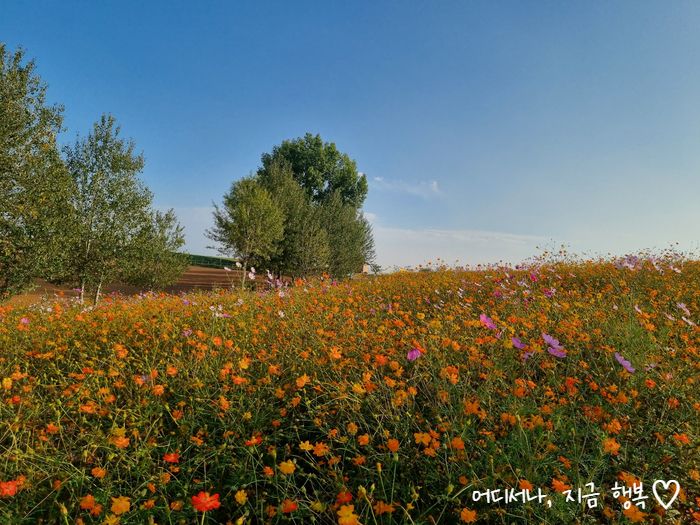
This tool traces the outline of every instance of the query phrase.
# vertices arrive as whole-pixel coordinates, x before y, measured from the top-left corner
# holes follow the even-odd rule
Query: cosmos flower
[[[420,350],[419,349],[414,347],[407,353],[407,359],[410,361],[414,361],[417,359],[422,355]]]
[[[549,335],[545,333],[542,333],[542,337],[545,342],[548,346],[548,352],[552,355],[558,358],[563,358],[567,356],[566,352],[558,340]]]
[[[542,337],[546,344],[555,349],[559,349],[559,350],[563,349],[563,348],[558,340],[551,336],[545,333],[542,333]]]
[[[487,328],[492,330],[496,330],[496,326],[493,320],[485,314],[482,313],[479,319],[482,325]]]
[[[513,337],[512,336],[511,341],[514,347],[520,350],[526,348],[526,345],[523,343],[521,341],[518,337]]]
[[[558,358],[565,358],[567,355],[566,351],[560,348],[558,348],[548,347],[548,352],[552,355]]]
[[[221,504],[219,500],[219,494],[210,495],[208,492],[201,492],[191,498],[192,504],[195,509],[200,512],[205,512],[219,508]]]
[[[617,361],[630,373],[634,373],[636,369],[632,367],[631,363],[627,360],[620,354],[616,351],[614,355]]]

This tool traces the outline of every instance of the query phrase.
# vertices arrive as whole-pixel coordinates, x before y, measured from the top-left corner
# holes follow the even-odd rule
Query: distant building
[[[369,274],[371,270],[370,265],[366,263],[364,265],[363,263],[362,272],[364,274]]]

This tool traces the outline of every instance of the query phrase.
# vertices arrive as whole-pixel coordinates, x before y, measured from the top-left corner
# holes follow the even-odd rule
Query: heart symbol
[[[653,483],[652,490],[654,495],[656,499],[659,503],[664,509],[668,510],[672,504],[678,496],[680,491],[680,484],[675,480],[657,480]],[[672,485],[675,485],[675,490],[669,502],[665,503],[662,497],[658,495],[657,489],[657,485],[661,485],[664,491],[669,491],[669,487]]]

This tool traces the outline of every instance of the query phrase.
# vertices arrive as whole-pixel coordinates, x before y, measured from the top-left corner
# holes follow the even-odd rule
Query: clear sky
[[[438,258],[466,263],[520,260],[563,243],[576,253],[623,253],[645,248],[664,248],[677,241],[683,249],[697,250],[700,239],[700,2],[506,1],[412,2],[244,1],[208,2],[53,2],[0,0],[0,39],[12,49],[21,45],[37,62],[38,72],[49,85],[49,99],[65,105],[65,143],[86,132],[102,112],[112,113],[147,157],[143,177],[161,208],[174,207],[186,230],[189,251],[206,254],[204,232],[211,222],[211,208],[235,180],[257,169],[261,154],[282,141],[313,131],[349,154],[368,177],[370,188],[364,209],[374,226],[379,263],[385,266],[415,264]]]

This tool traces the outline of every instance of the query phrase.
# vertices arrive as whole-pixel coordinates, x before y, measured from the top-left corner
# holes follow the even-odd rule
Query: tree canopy
[[[34,61],[26,62],[22,49],[11,53],[0,42],[0,298],[25,289],[37,275],[49,278],[62,272],[65,252],[61,234],[65,229],[64,218],[70,183],[57,146],[56,139],[62,128],[62,107],[46,104],[46,86],[36,72]]]
[[[355,161],[346,154],[339,151],[334,143],[324,142],[320,136],[307,133],[302,137],[291,140],[286,140],[274,147],[271,153],[264,153],[261,158],[262,164],[258,171],[258,175],[263,175],[274,166],[275,162],[284,161],[290,165],[294,178],[306,192],[313,201],[322,202],[337,192],[343,203],[351,205],[357,209],[361,207],[366,197],[368,189],[366,176],[358,172]]]
[[[244,178],[232,184],[230,191],[224,195],[222,207],[215,205],[214,216],[214,227],[207,231],[208,237],[218,243],[220,253],[240,257],[244,269],[242,279],[243,286],[248,266],[258,266],[271,260],[279,252],[279,245],[284,233],[284,216],[279,206],[275,203],[266,189],[255,178]]]
[[[70,246],[70,260],[69,277],[77,282],[81,289],[81,300],[87,290],[93,291],[96,303],[103,284],[117,280],[137,284],[163,285],[176,278],[186,267],[185,257],[174,253],[184,244],[182,229],[177,223],[173,212],[162,213],[152,210],[152,194],[138,177],[144,165],[143,154],[136,154],[133,141],[122,139],[114,116],[104,115],[93,125],[93,130],[85,139],[77,140],[73,146],[65,148],[66,164],[73,181],[73,191],[70,198],[73,222],[66,239]]]
[[[346,154],[339,151],[334,144],[324,142],[320,136],[307,133],[304,137],[283,142],[261,157],[262,165],[253,176],[234,183],[231,192],[224,196],[224,212],[217,207],[214,213],[215,227],[210,233],[210,237],[221,245],[224,253],[232,253],[249,263],[254,259],[257,266],[263,266],[280,274],[295,276],[307,276],[325,272],[340,277],[361,271],[364,264],[374,262],[374,247],[371,228],[359,209],[367,194],[366,177],[358,173],[355,162]],[[233,198],[242,186],[264,190],[264,194],[245,200]],[[254,218],[258,227],[253,231],[246,224]]]

